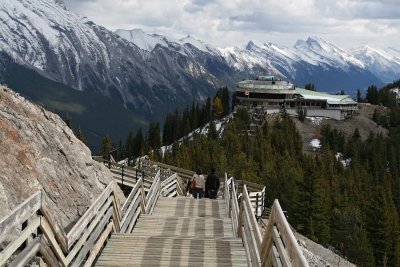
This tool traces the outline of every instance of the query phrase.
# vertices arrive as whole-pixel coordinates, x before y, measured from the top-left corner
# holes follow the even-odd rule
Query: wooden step
[[[181,238],[170,238],[152,237],[146,238],[120,234],[112,237],[98,259],[96,266],[247,266],[246,258],[244,250],[240,240],[236,239],[221,241],[223,240],[197,239],[194,240]]]
[[[207,218],[199,217],[190,218],[174,217],[156,217],[152,218],[147,216],[140,219],[135,227],[134,234],[140,234],[167,236],[198,236],[205,237],[203,236],[225,237],[233,236],[232,229],[232,224],[227,220],[208,217]]]
[[[226,216],[225,202],[220,200],[202,199],[184,198],[161,198],[158,202],[153,212],[153,215],[158,216],[163,216],[188,217],[204,217],[225,218]]]
[[[114,233],[108,241],[97,261],[95,266],[159,266],[164,267],[181,266],[210,267],[248,266],[246,254],[241,240],[233,236],[231,219],[226,217],[225,210],[225,204],[224,200],[196,199],[186,197],[168,198],[161,197],[157,203],[152,215],[145,214],[141,215],[131,234]]]

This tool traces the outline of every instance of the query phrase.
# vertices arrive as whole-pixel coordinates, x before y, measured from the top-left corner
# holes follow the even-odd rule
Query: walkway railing
[[[235,191],[237,186],[234,179],[225,177],[224,188],[224,197],[226,202],[228,215],[232,218],[233,229],[237,236],[241,237],[246,251],[247,259],[249,266],[308,266],[308,264],[285,217],[278,201],[279,200],[275,200],[271,210],[271,213],[264,234],[262,235],[254,213],[251,198],[247,189],[247,185],[244,183],[240,201],[238,201],[239,194]]]
[[[131,233],[142,213],[151,213],[162,191],[172,194],[171,185],[174,180],[177,184],[176,174],[168,178],[169,183],[163,187],[160,178],[160,171],[157,171],[151,186],[146,195],[143,179],[141,176],[133,187],[122,207],[116,194],[116,184],[113,180],[67,234],[56,223],[51,220],[50,211],[43,205],[46,195],[39,191],[34,194],[18,206],[7,216],[0,220],[0,243],[6,240],[12,240],[0,253],[0,266],[6,265],[13,266],[24,266],[29,262],[40,252],[40,261],[44,262],[51,266],[91,266],[112,232]],[[20,228],[23,231],[16,235]]]

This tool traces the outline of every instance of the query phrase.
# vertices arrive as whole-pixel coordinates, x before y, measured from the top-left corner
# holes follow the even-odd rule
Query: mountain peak
[[[255,49],[253,48],[259,49],[263,47],[264,46],[263,44],[258,42],[259,41],[251,40],[250,40],[245,47],[245,49],[250,50]]]
[[[122,38],[125,39],[134,44],[141,49],[144,50],[151,52],[157,45],[168,47],[167,41],[166,37],[160,35],[154,34],[149,34],[145,32],[141,29],[137,29],[127,30],[119,29],[114,32],[117,34]]]
[[[182,45],[188,44],[193,46],[199,50],[205,52],[209,53],[210,51],[214,51],[215,49],[210,47],[209,45],[202,41],[197,39],[190,35],[187,35],[187,36],[179,40],[179,43]]]
[[[332,49],[334,46],[323,39],[319,37],[313,36],[309,36],[305,41],[301,39],[300,39],[295,43],[294,47],[298,49],[310,49],[327,50],[327,51]]]

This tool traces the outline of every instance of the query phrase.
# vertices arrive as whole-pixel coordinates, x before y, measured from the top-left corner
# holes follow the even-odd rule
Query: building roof
[[[334,95],[326,93],[318,92],[313,91],[300,88],[296,88],[295,90],[295,94],[299,94],[300,95],[305,99],[326,100],[328,104],[357,104],[357,102],[352,99],[351,96],[347,95]]]

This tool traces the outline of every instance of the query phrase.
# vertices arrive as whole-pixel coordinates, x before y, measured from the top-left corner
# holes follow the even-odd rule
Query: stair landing
[[[152,215],[143,215],[142,214],[132,234],[113,234],[97,261],[96,266],[205,266],[247,266],[246,256],[241,239],[233,237],[232,225],[230,219],[226,217],[224,200],[197,199],[182,197],[176,198],[160,198],[157,203]]]

